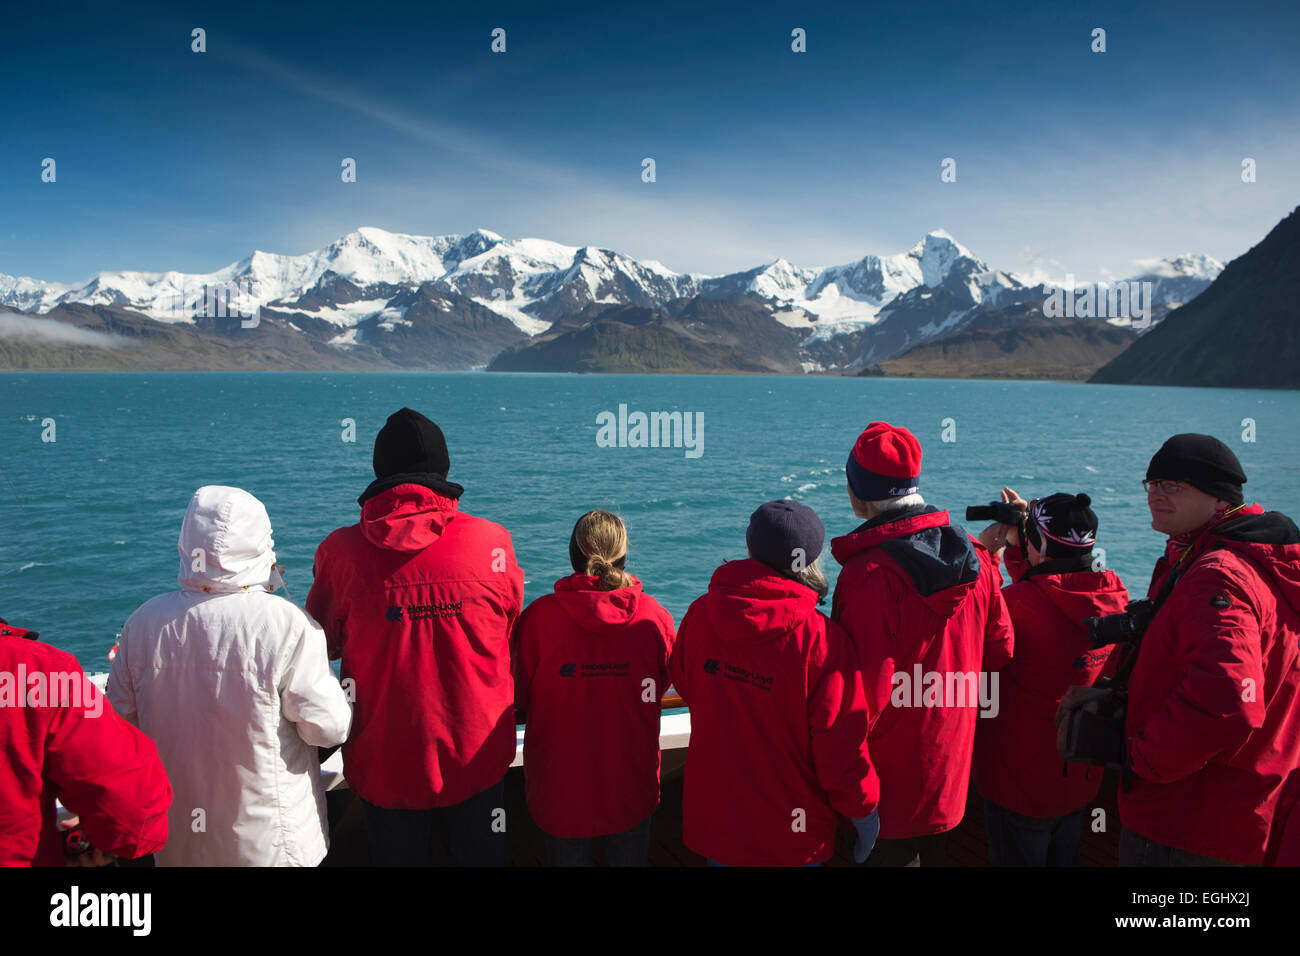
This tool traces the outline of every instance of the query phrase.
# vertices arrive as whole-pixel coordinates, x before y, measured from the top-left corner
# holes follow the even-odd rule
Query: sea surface
[[[1105,562],[1141,595],[1165,539],[1150,529],[1141,483],[1149,457],[1170,434],[1189,431],[1212,433],[1234,448],[1248,474],[1247,499],[1300,517],[1300,392],[1101,386],[1067,383],[798,377],[417,373],[261,373],[6,373],[0,382],[0,616],[73,653],[91,674],[108,670],[107,653],[128,614],[152,596],[177,588],[177,538],[189,498],[201,484],[239,485],[266,503],[292,600],[306,600],[315,547],[332,529],[357,521],[357,497],[372,478],[372,442],[389,413],[407,405],[438,421],[448,438],[452,480],[466,486],[461,509],[502,524],[511,531],[530,601],[568,572],[567,543],[574,520],[592,507],[617,511],[628,525],[631,546],[627,566],[678,621],[721,561],[744,557],[748,514],[764,500],[792,497],[816,509],[828,530],[824,566],[833,583],[837,570],[828,541],[858,525],[847,504],[844,463],[858,432],[874,419],[907,426],[924,445],[921,493],[962,522],[965,505],[987,503],[1008,483],[1028,499],[1058,491],[1088,492],[1098,515]],[[686,448],[599,447],[597,416],[632,411],[703,413],[703,453],[693,458]],[[347,419],[355,423],[355,441],[344,441]]]

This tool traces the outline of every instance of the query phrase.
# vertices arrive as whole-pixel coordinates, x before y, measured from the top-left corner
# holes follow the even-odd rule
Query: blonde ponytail
[[[612,513],[596,510],[583,515],[575,525],[570,543],[571,561],[576,571],[598,579],[598,587],[602,590],[613,590],[631,585],[631,578],[623,569],[628,547],[626,529],[621,519]]]

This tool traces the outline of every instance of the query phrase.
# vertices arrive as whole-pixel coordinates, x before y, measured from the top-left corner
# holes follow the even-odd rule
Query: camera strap
[[[1127,686],[1138,657],[1141,643],[1145,636],[1145,632],[1131,645],[1131,649],[1118,669],[1112,683],[1118,693],[1127,697]],[[1178,581],[1187,568],[1183,563],[1188,552],[1184,552],[1178,563],[1170,573],[1154,600],[1150,623],[1153,623],[1163,605],[1169,597]],[[1123,763],[1120,772],[1120,787],[1127,792],[1132,786],[1133,772],[1127,756],[1127,743],[1125,739]]]

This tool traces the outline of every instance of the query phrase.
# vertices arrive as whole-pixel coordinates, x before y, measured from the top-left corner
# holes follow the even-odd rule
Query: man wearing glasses
[[[1165,553],[1156,564],[1148,594],[1158,605],[1139,647],[1130,682],[1126,722],[1127,769],[1120,793],[1121,865],[1210,865],[1263,863],[1286,778],[1300,763],[1300,531],[1287,516],[1243,501],[1242,486],[1247,479],[1235,454],[1220,441],[1208,435],[1182,434],[1170,438],[1152,458],[1144,481],[1153,529],[1170,536]]]

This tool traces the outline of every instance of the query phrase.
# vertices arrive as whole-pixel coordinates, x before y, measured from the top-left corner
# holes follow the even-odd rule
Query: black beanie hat
[[[449,469],[449,456],[444,436],[437,424],[418,412],[405,407],[390,415],[376,437],[373,456],[373,466],[376,477],[381,479],[398,474],[433,474],[445,479]]]
[[[1185,433],[1176,435],[1167,440],[1151,460],[1146,473],[1146,479],[1182,480],[1203,492],[1233,505],[1243,504],[1242,486],[1247,480],[1239,461],[1231,449],[1220,440],[1208,435]]]
[[[820,556],[824,540],[824,526],[812,509],[798,502],[786,499],[766,502],[751,514],[746,536],[749,551],[753,557],[776,570],[786,574],[793,573],[797,549],[802,549],[801,566],[807,568]]]
[[[1090,497],[1085,494],[1057,493],[1031,502],[1025,523],[1026,536],[1033,545],[1049,557],[1072,557],[1089,554],[1095,545],[1099,519],[1090,507]]]

